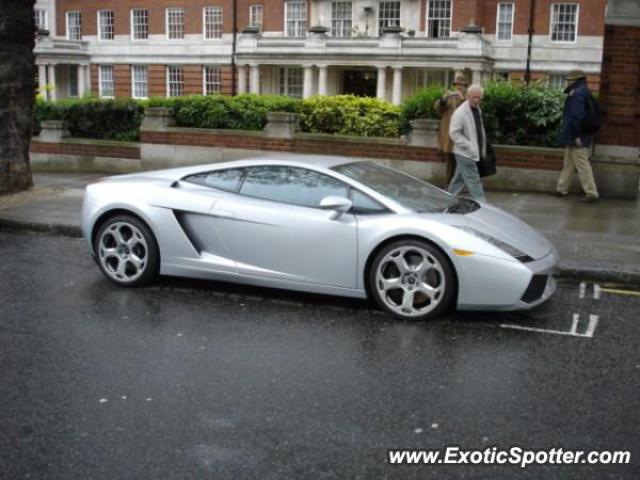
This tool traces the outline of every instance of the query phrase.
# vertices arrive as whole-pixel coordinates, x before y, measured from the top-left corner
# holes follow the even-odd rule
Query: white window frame
[[[506,43],[512,42],[513,38],[513,34],[515,14],[515,9],[516,7],[515,2],[499,2],[497,5],[496,17],[495,38],[495,42]],[[511,5],[511,12],[510,27],[509,38],[501,39],[499,38],[500,26],[500,8],[504,5]]]
[[[98,41],[107,41],[105,42],[113,41],[115,37],[115,14],[114,10],[103,9],[98,10],[96,15],[97,27],[97,37]],[[101,22],[103,12],[104,13],[111,13],[111,38],[103,38],[103,34]]]
[[[72,98],[79,98],[79,80],[78,76],[80,71],[79,65],[70,64],[67,69],[68,91],[68,96]]]
[[[150,17],[149,9],[143,8],[134,8],[130,10],[130,36],[132,41],[137,42],[141,42],[149,40],[149,15]],[[136,31],[135,29],[136,25],[134,20],[135,18],[134,12],[146,12],[145,19],[146,17],[146,36],[143,38],[135,38]]]
[[[548,87],[551,88],[564,89],[566,84],[566,74],[562,73],[550,73],[548,74],[547,83]],[[554,76],[558,84],[554,86],[552,78],[553,80]]]
[[[401,21],[402,3],[403,2],[395,0],[389,1],[383,0],[378,3],[378,20],[377,24],[378,28],[378,34],[381,35],[382,33],[382,28],[390,25],[389,20],[390,20],[389,16],[384,18],[385,23],[386,24],[382,25],[383,19],[382,15],[383,9],[383,4],[388,3],[398,3],[398,11],[397,26],[400,26]]]
[[[215,65],[204,65],[203,68],[203,95],[208,95],[221,94],[223,89],[222,70],[221,66]],[[208,72],[216,72],[219,77],[219,82],[209,82]],[[212,91],[208,91],[208,85],[219,85],[219,88]]]
[[[284,17],[284,36],[292,38],[302,38],[306,37],[308,27],[307,23],[308,11],[309,6],[307,0],[285,0]],[[288,20],[289,10],[289,5],[293,3],[300,4],[304,4],[304,10],[305,14],[304,16],[304,20],[298,19]],[[289,34],[289,21],[294,22],[295,27],[293,36]],[[302,30],[301,35],[297,35],[298,30]]]
[[[36,24],[36,28],[40,30],[48,30],[48,9],[44,8],[34,8],[34,17]]]
[[[184,7],[167,7],[165,10],[165,36],[168,41],[180,41],[184,40],[185,36],[185,20],[186,12]],[[176,24],[176,28],[181,26],[181,36],[177,37],[172,37],[170,27],[170,18],[172,13],[181,13],[182,17],[182,24]]]
[[[549,28],[549,39],[550,43],[559,44],[575,44],[577,43],[579,28],[580,7],[579,3],[575,2],[556,2],[550,3]],[[571,5],[576,7],[575,14],[575,34],[573,40],[553,40],[553,36],[554,12],[556,6],[560,6],[563,5]]]
[[[453,17],[454,5],[454,0],[427,0],[426,8],[425,29],[425,34],[426,38],[435,39],[451,38],[453,32],[452,27],[453,22],[452,21]],[[449,21],[449,35],[447,36],[432,37],[430,29],[430,19],[429,14],[430,6],[433,1],[449,1],[449,13],[450,13],[448,21]]]
[[[264,9],[262,4],[253,4],[249,6],[249,22],[250,26],[258,27],[260,31],[262,31],[264,18]],[[255,18],[259,16],[260,21],[256,23]],[[256,12],[260,12],[257,16]]]
[[[279,68],[278,75],[278,94],[288,96],[292,98],[302,98],[303,94],[304,86],[304,75],[303,68],[298,66],[283,66]],[[289,76],[289,72],[293,70],[297,70],[300,74],[300,95],[291,95],[289,91],[290,87]]]
[[[352,36],[353,20],[353,2],[348,0],[331,1],[331,36],[335,38],[348,38]],[[342,18],[334,17],[334,14],[337,13],[334,9],[338,4],[350,4],[349,18]]]
[[[222,6],[216,5],[209,5],[203,7],[202,12],[203,40],[217,40],[221,39],[223,35],[224,21],[224,10]],[[208,33],[207,12],[211,10],[212,11],[219,11],[220,15],[219,29],[220,33],[219,36],[209,36]],[[218,23],[212,23],[213,34],[216,33],[215,28],[213,28]],[[211,15],[215,18],[215,15]]]
[[[115,94],[114,65],[98,65],[98,80],[99,96],[102,98],[114,98]],[[111,84],[111,96],[104,93],[103,83],[105,83],[103,79],[103,73],[105,69],[109,69],[111,73],[111,78],[109,81]]]
[[[184,96],[184,67],[181,65],[166,65],[166,96],[169,97]],[[180,72],[180,77],[181,91],[179,95],[171,95],[171,73],[172,69],[178,69]]]
[[[147,65],[131,65],[131,94],[132,98],[137,99],[147,99],[149,90],[149,71]],[[136,95],[136,84],[140,85],[145,84],[146,95]],[[145,75],[144,82],[136,78],[136,69],[143,69]]]
[[[73,10],[71,11],[67,11],[65,15],[66,23],[66,36],[67,40],[82,40],[82,16],[80,10]],[[70,18],[72,14],[77,14],[78,22],[77,29],[78,27],[78,38],[73,38],[71,34],[71,27]]]
[[[444,82],[443,86],[446,88],[450,88],[453,80],[454,74],[453,70],[447,69],[435,69],[425,68],[418,71],[418,75],[416,75],[416,84],[417,88],[425,88],[436,82],[431,82],[430,79],[436,75],[436,71],[438,76],[444,76]]]

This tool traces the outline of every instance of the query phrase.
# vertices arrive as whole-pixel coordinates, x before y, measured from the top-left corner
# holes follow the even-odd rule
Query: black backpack
[[[586,101],[586,114],[582,124],[582,133],[590,136],[595,134],[600,129],[602,122],[602,118],[604,115],[604,110],[594,97],[590,91],[589,92]]]

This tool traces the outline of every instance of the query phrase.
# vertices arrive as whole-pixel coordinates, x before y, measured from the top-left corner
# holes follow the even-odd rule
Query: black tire
[[[446,311],[451,305],[457,289],[455,273],[449,259],[435,246],[428,242],[415,239],[408,239],[393,242],[381,249],[373,259],[367,278],[369,293],[380,307],[395,318],[417,322],[432,319]],[[408,262],[403,264],[409,267],[403,272],[398,264],[403,259]],[[405,308],[405,298],[411,307]],[[420,263],[420,258],[428,263]],[[415,265],[410,262],[417,260]]]
[[[98,265],[107,278],[113,283],[122,287],[138,287],[150,284],[156,279],[159,273],[160,259],[158,244],[149,227],[140,219],[132,215],[115,215],[105,220],[100,226],[94,240],[94,251]]]

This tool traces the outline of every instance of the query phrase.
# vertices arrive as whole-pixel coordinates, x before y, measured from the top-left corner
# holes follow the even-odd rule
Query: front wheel
[[[146,224],[134,216],[128,215],[119,215],[107,219],[100,227],[95,240],[94,250],[100,267],[107,278],[117,285],[125,287],[135,287],[145,285],[153,281],[159,273],[159,250],[155,238]]]
[[[445,311],[452,302],[455,290],[455,277],[452,267],[442,252],[431,244],[418,240],[399,240],[383,248],[374,259],[369,274],[369,291],[381,307],[393,316],[404,320],[421,321],[433,318]]]

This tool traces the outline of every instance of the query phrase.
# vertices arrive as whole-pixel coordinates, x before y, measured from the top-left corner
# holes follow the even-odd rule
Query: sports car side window
[[[353,203],[352,213],[357,214],[371,214],[386,213],[390,211],[387,208],[372,198],[356,189],[351,189],[351,199]]]
[[[282,166],[258,166],[248,168],[245,179],[240,190],[241,194],[268,200],[308,207],[318,207],[323,198],[331,195],[335,196],[348,197],[349,187],[342,182],[329,176],[314,171],[301,168]]]
[[[184,181],[189,182],[226,191],[236,192],[239,186],[239,183],[243,173],[243,169],[237,168],[218,171],[206,172],[188,176],[182,179]]]

